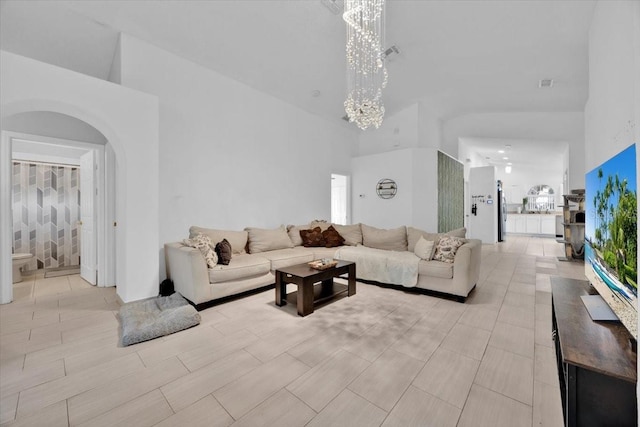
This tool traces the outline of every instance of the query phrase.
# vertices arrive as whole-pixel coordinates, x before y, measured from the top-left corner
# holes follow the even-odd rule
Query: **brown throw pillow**
[[[320,227],[316,227],[308,230],[300,230],[300,235],[302,239],[304,247],[325,247],[326,243],[325,238],[324,240],[323,234]]]
[[[227,239],[223,239],[222,241],[216,244],[215,251],[218,256],[218,263],[224,265],[228,265],[231,259],[232,255],[232,248],[230,244]]]
[[[344,244],[345,240],[338,232],[333,226],[329,226],[326,230],[322,231],[322,235],[325,241],[325,246],[328,248],[341,246]]]

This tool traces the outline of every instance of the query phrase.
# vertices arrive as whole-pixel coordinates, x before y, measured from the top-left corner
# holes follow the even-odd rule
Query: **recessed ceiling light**
[[[509,150],[513,147],[509,144],[507,144],[506,146],[505,144],[505,149]]]
[[[506,152],[503,150],[498,150],[498,153],[502,154]]]
[[[512,165],[512,162],[509,162],[506,164],[511,165]]]
[[[539,81],[539,88],[549,88],[553,87],[554,81],[553,79],[542,79],[540,80]]]
[[[503,156],[503,160],[508,160],[509,158],[505,156],[504,158]]]
[[[316,98],[320,96],[321,94],[320,90],[313,90],[311,93],[312,97],[316,97]]]

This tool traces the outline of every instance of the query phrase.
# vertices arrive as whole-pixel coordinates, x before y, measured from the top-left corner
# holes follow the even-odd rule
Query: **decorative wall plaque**
[[[397,191],[397,185],[395,181],[390,179],[382,179],[377,183],[376,187],[376,191],[379,197],[383,199],[389,199],[394,197]]]

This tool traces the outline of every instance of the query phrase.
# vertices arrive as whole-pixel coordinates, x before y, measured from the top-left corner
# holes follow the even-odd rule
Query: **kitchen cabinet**
[[[554,235],[555,237],[556,231],[556,215],[541,215],[540,222],[540,234],[549,235]]]
[[[556,233],[555,228],[556,215],[552,214],[521,214],[511,213],[507,215],[507,233],[522,234],[545,235],[555,236]]]

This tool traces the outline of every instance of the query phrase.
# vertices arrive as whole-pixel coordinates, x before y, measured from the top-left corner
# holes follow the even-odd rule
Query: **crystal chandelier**
[[[346,112],[350,122],[354,122],[359,128],[364,130],[371,126],[379,128],[382,123],[385,111],[382,100],[382,90],[387,84],[387,73],[383,59],[385,0],[345,0],[345,11],[343,15],[347,30],[346,54],[347,64],[347,98],[344,104]]]

